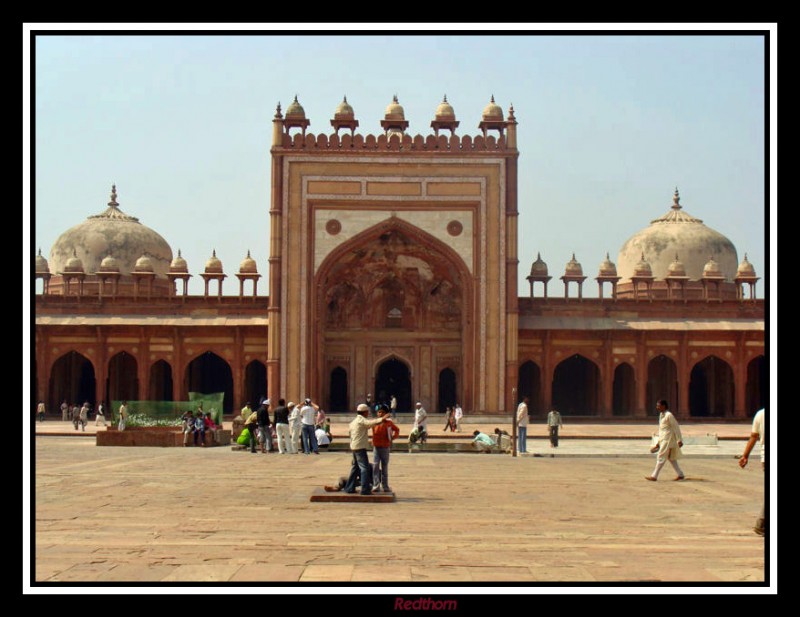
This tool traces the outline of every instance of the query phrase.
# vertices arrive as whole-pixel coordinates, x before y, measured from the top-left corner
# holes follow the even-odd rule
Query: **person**
[[[385,416],[369,420],[370,406],[362,402],[357,408],[356,416],[349,425],[350,447],[353,455],[349,477],[342,488],[328,486],[324,487],[326,491],[332,491],[341,490],[346,493],[356,493],[356,483],[360,480],[360,489],[362,497],[372,494],[372,472],[367,453],[367,448],[369,444],[368,432],[369,428],[386,422]]]
[[[60,407],[61,412],[62,416],[62,421],[66,421],[68,418],[69,405],[67,403],[66,399],[64,399]]]
[[[454,418],[455,422],[456,432],[461,432],[461,424],[463,417],[463,409],[457,401],[454,410]]]
[[[315,422],[316,412],[320,409],[310,398],[306,398],[303,406],[300,411],[300,416],[302,428],[302,438],[304,454],[309,455],[313,450],[314,454],[319,454],[315,431]]]
[[[323,427],[319,426],[315,430],[315,435],[319,449],[327,449],[331,443],[331,439],[329,433],[327,433]]]
[[[100,421],[105,428],[107,426],[105,418],[105,412],[104,403],[100,402],[97,409],[95,425],[96,427]]]
[[[390,419],[390,409],[384,404],[379,404],[377,411],[378,418],[384,418],[384,423],[372,426],[373,462],[372,470],[373,478],[373,484],[372,491],[390,493],[394,491],[389,487],[388,474],[389,460],[392,442],[399,437],[399,429]]]
[[[37,420],[44,423],[46,410],[44,402],[40,400],[37,405]]]
[[[194,420],[194,434],[193,441],[195,446],[197,446],[199,441],[201,446],[205,448],[205,418],[202,409],[202,404],[196,412],[196,416]]]
[[[128,414],[127,407],[127,402],[123,400],[119,408],[119,416],[118,431],[124,431],[126,426],[126,422]]]
[[[274,421],[276,433],[276,439],[279,453],[283,454],[291,452],[289,419],[289,410],[286,405],[285,399],[279,398],[277,407],[274,412]]]
[[[426,429],[427,419],[427,412],[422,405],[422,403],[418,401],[415,405],[415,415],[414,419],[413,428],[418,429],[421,436],[427,433],[427,427]]]
[[[393,420],[395,420],[397,416],[397,404],[398,404],[396,396],[393,393],[391,396],[390,403],[391,415]]]
[[[213,410],[206,412],[204,420],[204,427],[206,432],[211,432],[214,444],[218,446],[219,442],[218,431],[220,427],[215,423],[212,414]]]
[[[488,435],[479,431],[478,429],[473,432],[473,438],[472,442],[473,444],[479,452],[483,452],[490,453],[492,448],[495,444],[493,439]]]
[[[84,403],[77,412],[73,414],[73,418],[72,422],[75,429],[77,432],[79,424],[81,426],[83,431],[85,431],[85,426],[87,422],[85,418],[88,418],[88,402],[84,402]]]
[[[273,447],[271,433],[271,423],[269,415],[269,409],[271,402],[269,398],[262,398],[257,412],[258,424],[258,438],[261,445],[261,453],[273,452]]]
[[[250,401],[247,401],[241,410],[240,414],[244,424],[251,414],[252,410]]]
[[[739,460],[739,466],[743,469],[747,466],[750,454],[757,441],[760,445],[761,463],[762,471],[765,470],[765,415],[763,407],[755,413],[753,420],[750,437]],[[757,535],[764,536],[766,529],[764,500],[753,530]]]
[[[301,447],[302,423],[300,415],[300,406],[295,404],[294,402],[289,402],[287,406],[289,410],[290,440],[290,452],[298,455]]]
[[[182,417],[183,441],[184,448],[189,446],[195,430],[195,424],[194,417],[191,410],[187,410]]]
[[[553,409],[548,413],[547,420],[548,429],[549,431],[550,447],[558,447],[558,441],[559,429],[562,425],[562,419],[560,414],[557,410]]]
[[[518,429],[518,453],[527,453],[527,428],[529,419],[528,414],[528,406],[529,398],[525,396],[517,407],[516,417]]]
[[[258,421],[258,415],[257,411],[252,411],[245,422],[245,428],[248,428],[250,451],[252,453],[257,453],[256,449]]]
[[[326,420],[326,415],[324,411],[320,408],[319,408],[316,415],[315,422],[315,427],[319,428],[324,427]]]
[[[682,457],[681,448],[683,444],[680,426],[672,413],[668,410],[668,402],[664,399],[660,399],[656,405],[656,409],[659,413],[659,424],[658,443],[651,448],[652,454],[657,452],[656,465],[651,475],[644,477],[650,481],[656,481],[665,463],[668,459],[677,474],[674,479],[678,481],[684,480],[685,476],[678,463],[678,459]]]
[[[445,410],[445,424],[443,429],[443,433],[450,429],[452,433],[453,428],[454,430],[453,421],[453,413],[454,413],[452,408],[448,406]]]

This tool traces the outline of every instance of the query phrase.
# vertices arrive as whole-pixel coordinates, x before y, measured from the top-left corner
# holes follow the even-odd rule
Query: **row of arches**
[[[81,353],[73,350],[61,356],[54,362],[48,378],[46,402],[48,410],[55,411],[62,401],[80,404],[86,400],[94,407],[100,399],[113,400],[150,400],[159,401],[188,400],[188,392],[212,393],[224,392],[223,413],[230,414],[237,410],[238,401],[234,400],[233,374],[229,363],[215,353],[208,351],[196,357],[187,364],[181,376],[175,376],[171,365],[162,359],[151,364],[147,372],[147,387],[140,383],[139,363],[132,354],[122,351],[109,358],[106,376],[99,376],[92,361]],[[267,373],[265,364],[255,359],[244,368],[244,398],[254,403],[267,392]]]
[[[676,362],[664,355],[659,355],[648,362],[645,391],[645,409],[647,415],[656,415],[655,404],[658,399],[666,398],[673,409],[687,410],[691,417],[733,417],[735,408],[735,381],[733,369],[728,363],[713,355],[698,362],[691,368],[688,387],[688,401],[681,400],[681,390]],[[541,368],[534,362],[529,360],[520,365],[518,376],[519,398],[526,396],[530,399],[529,410],[534,414],[544,414],[551,408],[558,409],[562,415],[593,416],[601,407],[601,383],[600,370],[595,363],[578,353],[556,365],[553,375],[550,402],[545,400]],[[613,371],[611,414],[615,416],[632,416],[637,410],[637,377],[634,369],[629,363],[620,363]],[[749,416],[766,405],[766,362],[764,356],[758,356],[748,363],[744,406]]]
[[[94,406],[104,391],[106,400],[187,400],[189,391],[202,393],[225,392],[223,413],[232,414],[243,401],[234,401],[233,373],[227,361],[209,350],[187,363],[177,385],[171,364],[162,359],[148,366],[146,393],[140,385],[138,360],[126,351],[119,352],[109,359],[107,372],[100,385],[93,362],[77,351],[70,351],[57,359],[50,372],[47,393],[48,409],[55,411],[64,399],[70,404],[88,401]],[[679,400],[681,391],[676,362],[661,354],[653,359],[647,365],[645,404],[646,415],[655,415],[655,400],[666,397],[673,409],[687,409],[691,417],[730,417],[734,415],[735,392],[734,373],[729,364],[715,356],[709,356],[695,364],[691,369],[688,388],[688,401]],[[554,369],[549,401],[546,400],[541,368],[529,359],[518,368],[518,398],[528,396],[531,414],[540,415],[555,407],[565,416],[595,416],[601,407],[601,380],[598,365],[583,356],[576,354],[559,363]],[[414,409],[413,387],[410,368],[401,359],[391,358],[377,366],[374,382],[374,401],[387,401],[393,394],[398,400],[398,412],[408,412]],[[629,363],[620,363],[613,372],[611,415],[623,417],[635,415],[636,410],[637,375]],[[744,406],[749,416],[766,404],[766,362],[763,355],[748,362]],[[337,365],[329,374],[327,405],[330,412],[349,412],[353,405],[346,368]],[[244,367],[243,398],[254,403],[267,392],[267,371],[264,363],[254,359]],[[433,410],[440,412],[459,401],[456,371],[446,366],[437,376],[437,400],[429,402]]]

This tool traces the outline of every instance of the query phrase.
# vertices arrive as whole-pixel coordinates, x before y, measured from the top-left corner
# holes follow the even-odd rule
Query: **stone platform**
[[[340,491],[329,492],[319,487],[314,489],[310,499],[311,502],[348,502],[371,503],[385,503],[397,501],[394,493],[375,493],[363,496],[359,493],[347,493]]]

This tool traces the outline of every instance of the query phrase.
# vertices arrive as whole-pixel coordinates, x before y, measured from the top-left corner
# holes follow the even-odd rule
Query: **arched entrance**
[[[267,373],[265,364],[257,360],[253,360],[246,366],[244,390],[246,401],[241,401],[242,406],[249,401],[254,410],[259,404],[260,398],[267,395]],[[277,402],[273,405],[277,407]]]
[[[409,368],[405,363],[396,358],[390,358],[381,363],[377,369],[374,386],[375,401],[388,403],[393,394],[398,400],[397,409],[398,413],[407,413],[413,409],[412,388]]]
[[[59,409],[61,402],[65,400],[69,405],[76,404],[80,405],[86,400],[94,407],[96,403],[96,382],[94,369],[90,361],[83,355],[75,351],[71,351],[59,358],[54,364],[50,375],[49,394],[48,398],[49,404],[48,409],[55,411]]]
[[[747,367],[746,398],[747,403],[746,410],[748,417],[752,417],[760,409],[765,407],[767,402],[767,367],[765,356],[761,355],[750,361]]]
[[[530,415],[536,415],[540,414],[542,410],[541,401],[541,372],[539,366],[530,360],[523,363],[518,370],[518,386],[517,401],[527,396],[529,400],[528,410]]]
[[[331,371],[329,393],[329,411],[334,412],[344,412],[348,411],[348,388],[347,371],[341,367],[336,367]]]
[[[621,363],[614,371],[612,411],[614,416],[627,416],[633,414],[635,401],[635,381],[633,368],[627,363]]]
[[[232,372],[228,363],[213,352],[207,351],[194,359],[187,365],[184,382],[186,395],[188,399],[188,392],[194,392],[210,394],[220,392],[224,392],[223,411],[226,415],[232,413],[233,407],[233,385]],[[262,390],[261,394],[265,394],[266,390]],[[258,401],[252,402],[255,406]]]
[[[659,415],[655,408],[657,400],[666,399],[671,410],[677,410],[681,407],[678,394],[677,366],[673,360],[664,355],[659,355],[651,360],[648,364],[648,370],[646,390],[646,415],[651,416]]]
[[[457,398],[456,393],[456,375],[454,371],[448,367],[439,372],[438,387],[438,402],[437,409],[439,413],[444,412],[446,408],[455,406]]]
[[[150,371],[149,392],[148,399],[154,401],[173,401],[173,387],[172,368],[165,360],[160,360],[151,365]]]
[[[554,407],[563,415],[593,416],[598,414],[598,397],[599,371],[595,363],[578,354],[576,354],[562,362],[556,367],[554,374],[552,396]]]
[[[134,401],[139,400],[139,392],[138,363],[135,357],[124,351],[115,354],[110,360],[108,368],[107,389],[109,401],[124,401],[122,400]]]
[[[733,371],[727,363],[715,356],[709,356],[694,366],[691,372],[689,390],[690,416],[695,417],[732,417],[734,408],[734,384]]]

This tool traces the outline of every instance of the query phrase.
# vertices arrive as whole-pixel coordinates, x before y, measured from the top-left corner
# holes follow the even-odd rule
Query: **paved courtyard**
[[[742,451],[743,439],[684,449],[685,482],[674,482],[669,464],[656,484],[643,480],[654,464],[645,440],[563,440],[559,450],[549,449],[545,440],[532,440],[530,456],[446,453],[394,453],[389,469],[397,499],[395,503],[311,503],[312,490],[348,472],[351,457],[347,452],[324,452],[318,456],[238,453],[228,448],[150,448],[96,447],[93,435],[55,436],[42,433],[31,440],[30,570],[23,575],[36,588],[75,583],[87,586],[172,583],[251,584],[273,591],[283,585],[336,585],[350,587],[380,583],[395,588],[430,584],[458,586],[461,594],[483,584],[537,586],[570,584],[660,586],[678,584],[766,587],[774,573],[775,538],[764,539],[751,532],[764,492],[764,476],[756,460],[742,471],[733,455]],[[748,426],[730,428],[747,437]]]

